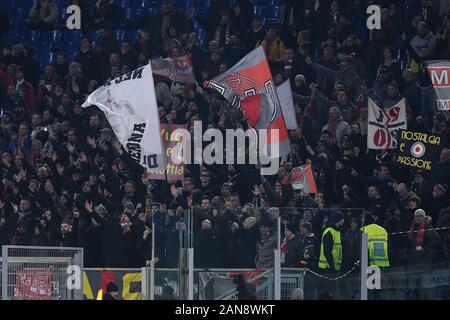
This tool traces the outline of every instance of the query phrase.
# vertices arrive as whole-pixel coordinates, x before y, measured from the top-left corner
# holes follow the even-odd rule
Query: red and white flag
[[[449,76],[450,70],[450,61],[436,60],[432,61],[427,61],[427,70],[435,91],[437,98],[436,100],[437,104],[438,110],[450,110],[450,80]]]
[[[243,111],[250,126],[256,130],[263,129],[267,129],[267,140],[265,143],[264,154],[271,158],[281,157],[290,153],[290,146],[289,137],[276,89],[272,77],[266,56],[262,47],[258,47],[244,57],[235,65],[226,72],[209,81],[204,82],[204,86],[208,88],[213,88],[220,92],[233,106],[238,107]],[[272,139],[272,131],[278,130],[278,138]],[[279,152],[275,152],[277,144]]]
[[[317,190],[312,170],[311,164],[307,163],[307,164],[294,168],[291,172],[289,176],[290,183],[291,183],[294,190],[302,190],[306,193],[317,193]]]
[[[369,98],[368,101],[368,124],[367,147],[370,149],[393,149],[397,148],[397,136],[400,129],[407,129],[406,112],[406,108],[405,99],[401,99],[398,103],[390,108],[380,109],[373,100]]]
[[[196,81],[193,70],[190,54],[175,58],[158,59],[150,60],[153,74],[159,75],[168,78],[173,81],[185,83],[195,83]]]

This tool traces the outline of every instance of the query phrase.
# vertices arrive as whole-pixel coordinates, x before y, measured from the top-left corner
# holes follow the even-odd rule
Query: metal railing
[[[81,277],[83,270],[83,248],[16,246],[2,246],[2,300],[83,300],[82,278],[77,280],[71,276],[74,271],[76,276]]]

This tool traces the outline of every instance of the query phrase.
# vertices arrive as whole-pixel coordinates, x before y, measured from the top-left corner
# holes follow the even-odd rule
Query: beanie
[[[106,291],[107,293],[112,292],[118,292],[119,290],[118,286],[113,282],[109,282],[107,286]]]
[[[331,223],[335,224],[336,223],[344,219],[344,214],[340,211],[334,211],[331,216]]]

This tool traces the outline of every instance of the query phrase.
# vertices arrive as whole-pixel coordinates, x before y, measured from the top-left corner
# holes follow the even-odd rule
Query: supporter
[[[304,243],[297,234],[297,230],[298,228],[296,224],[292,222],[287,224],[285,231],[285,237],[282,244],[280,249],[283,255],[284,252],[284,260],[282,264],[286,267],[299,267],[300,263],[300,259],[303,257],[304,247],[305,247]]]
[[[47,28],[52,29],[57,27],[58,21],[59,11],[57,6],[53,0],[33,0],[33,5],[29,13],[30,23],[30,28],[36,29],[43,28]]]
[[[159,11],[151,20],[151,33],[157,44],[160,45],[166,40],[170,37],[169,32],[170,27],[173,27],[177,30],[184,33],[187,29],[187,20],[184,15],[177,11],[171,0],[163,0]]]
[[[233,279],[233,283],[238,293],[238,300],[257,300],[256,289],[255,285],[245,280],[245,277],[242,275],[238,275]]]
[[[256,256],[255,260],[257,268],[261,268],[265,269],[273,267],[273,250],[276,245],[276,238],[274,234],[273,236],[272,229],[272,225],[270,221],[266,220],[260,223],[259,230],[260,235],[259,239],[256,244]]]
[[[283,59],[285,52],[285,46],[283,41],[279,38],[277,30],[275,26],[269,26],[266,30],[264,39],[258,39],[260,40],[256,43],[256,47],[262,46],[266,53],[267,59],[273,62],[279,62]]]
[[[437,255],[437,250],[441,244],[441,240],[439,234],[431,228],[431,217],[427,216],[424,210],[420,209],[417,209],[414,214],[414,220],[411,225],[408,237],[412,245],[411,254],[408,258],[411,264],[424,264],[431,261]]]
[[[98,1],[95,7],[86,1],[74,0],[68,2],[82,6],[83,39],[59,42],[51,40],[52,60],[38,42],[25,45],[19,42],[30,43],[25,32],[9,43],[11,34],[1,40],[0,69],[1,128],[0,137],[1,164],[0,235],[2,244],[80,246],[84,248],[86,267],[142,267],[151,258],[152,249],[160,267],[178,267],[179,236],[187,225],[185,209],[193,207],[193,234],[197,266],[206,267],[267,268],[273,266],[277,218],[282,215],[289,233],[298,232],[288,221],[298,226],[301,220],[300,234],[286,243],[304,242],[304,249],[298,250],[292,260],[288,249],[288,264],[317,270],[321,235],[331,217],[327,210],[328,205],[353,212],[364,208],[372,212],[389,234],[389,256],[392,267],[420,261],[420,253],[410,249],[420,243],[421,225],[425,223],[423,246],[441,249],[429,227],[448,226],[449,137],[448,111],[437,111],[425,65],[428,59],[449,59],[448,20],[445,8],[439,14],[430,7],[431,1],[411,2],[401,8],[382,7],[382,29],[370,31],[354,22],[367,15],[361,6],[343,6],[342,1],[293,3],[287,6],[295,15],[290,23],[290,12],[285,12],[282,25],[273,24],[265,11],[253,18],[253,9],[247,1],[239,1],[233,7],[222,1],[212,3],[205,20],[202,14],[187,17],[169,1],[163,1],[160,11],[150,19],[140,21],[138,31],[120,29],[124,19],[120,1]],[[108,79],[145,65],[155,57],[177,57],[190,53],[196,78],[200,83],[228,70],[247,53],[260,45],[265,48],[276,84],[290,79],[295,102],[295,110],[300,130],[290,132],[292,154],[282,159],[278,175],[261,177],[256,165],[186,165],[182,191],[177,185],[173,194],[167,182],[146,178],[141,167],[132,160],[117,141],[103,114],[92,108],[80,108],[85,98]],[[408,129],[441,135],[440,157],[429,174],[392,166],[393,150],[367,151],[368,97],[385,109],[406,98]],[[154,77],[161,123],[192,125],[195,120],[202,120],[205,128],[246,128],[241,112],[231,107],[215,92]],[[288,177],[289,170],[310,160],[318,192],[314,194],[292,189]],[[351,268],[356,259],[357,221],[349,213],[343,231],[343,270]],[[33,28],[56,30],[59,14],[53,19],[55,4],[51,1],[35,1],[34,12],[52,18],[50,23],[34,23]],[[414,224],[413,236],[391,233],[408,232],[419,208],[433,218]],[[446,229],[439,231],[443,242],[449,244]],[[89,11],[95,11],[95,26],[89,23]],[[151,244],[152,232],[156,239],[155,248]]]
[[[94,23],[97,25],[105,25],[109,28],[118,28],[123,21],[123,9],[113,0],[98,0],[95,5]]]

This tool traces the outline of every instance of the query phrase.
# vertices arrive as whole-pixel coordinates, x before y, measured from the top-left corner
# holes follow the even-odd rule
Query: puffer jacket
[[[255,262],[257,268],[269,268],[273,267],[274,254],[273,251],[276,245],[276,239],[275,235],[271,235],[267,237],[258,241],[256,245],[256,257]]]

